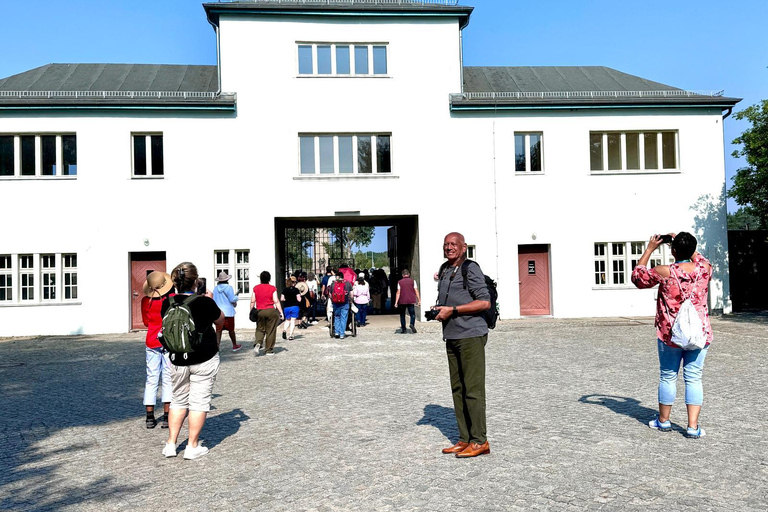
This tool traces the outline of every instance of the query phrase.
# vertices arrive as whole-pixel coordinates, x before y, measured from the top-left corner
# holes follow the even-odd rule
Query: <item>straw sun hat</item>
[[[147,275],[147,279],[143,285],[143,291],[144,295],[151,298],[156,297],[160,297],[169,292],[174,285],[170,275],[164,272],[154,271]]]

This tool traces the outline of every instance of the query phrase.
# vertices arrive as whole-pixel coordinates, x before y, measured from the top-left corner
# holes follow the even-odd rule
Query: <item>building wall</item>
[[[130,327],[130,252],[165,251],[169,271],[178,261],[193,261],[213,288],[215,249],[250,249],[251,286],[257,283],[259,271],[276,269],[274,217],[332,218],[339,211],[355,211],[364,216],[417,215],[420,230],[418,251],[424,305],[434,303],[436,292],[431,277],[442,262],[442,239],[448,231],[464,232],[486,274],[498,279],[502,318],[519,316],[517,247],[527,243],[550,244],[553,316],[653,315],[654,290],[594,289],[593,252],[594,242],[644,241],[654,232],[692,230],[706,246],[701,250],[718,268],[711,292],[714,307],[729,309],[725,220],[722,122],[719,110],[694,109],[616,110],[483,114],[450,114],[448,96],[461,90],[459,30],[457,22],[403,19],[298,21],[285,18],[223,16],[221,20],[222,91],[238,93],[237,114],[141,113],[0,114],[0,133],[77,133],[78,171],[77,179],[0,180],[7,214],[0,254],[78,253],[79,300],[72,304],[0,305],[2,335],[126,332]],[[589,130],[679,129],[680,173],[596,176],[589,172]],[[308,177],[299,174],[299,133],[391,133],[392,174],[388,176]],[[388,43],[388,76],[342,78],[299,77],[297,73],[297,41]],[[165,172],[163,179],[131,179],[131,132],[163,133]],[[513,134],[517,131],[544,132],[544,175],[515,176]],[[248,296],[243,294],[238,310],[237,327],[248,327]]]

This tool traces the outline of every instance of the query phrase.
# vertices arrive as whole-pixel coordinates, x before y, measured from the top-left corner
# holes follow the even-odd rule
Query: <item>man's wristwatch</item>
[[[458,311],[456,306],[453,306],[452,315],[453,318],[456,318],[458,315]]]

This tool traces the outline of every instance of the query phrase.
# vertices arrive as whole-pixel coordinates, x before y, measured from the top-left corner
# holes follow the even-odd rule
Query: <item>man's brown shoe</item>
[[[453,446],[442,450],[442,453],[446,454],[457,453],[461,452],[462,451],[469,446],[469,443],[468,443],[460,441]]]
[[[484,454],[490,454],[490,449],[488,441],[482,444],[472,443],[466,447],[463,451],[456,453],[456,458],[464,458],[475,457]]]

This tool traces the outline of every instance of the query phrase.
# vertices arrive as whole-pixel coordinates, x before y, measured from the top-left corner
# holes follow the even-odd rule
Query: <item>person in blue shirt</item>
[[[235,308],[238,298],[232,287],[228,282],[232,277],[222,270],[216,279],[217,283],[213,293],[213,298],[219,308],[224,314],[225,318],[223,323],[216,326],[216,334],[217,344],[220,345],[223,330],[227,330],[233,345],[232,350],[234,352],[239,350],[243,347],[237,343],[235,329]]]

